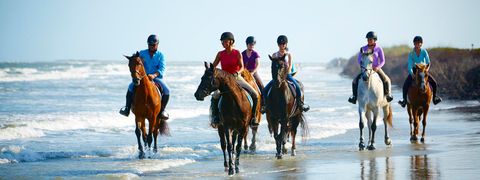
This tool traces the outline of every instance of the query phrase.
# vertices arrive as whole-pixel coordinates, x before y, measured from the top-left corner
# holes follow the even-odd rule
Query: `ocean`
[[[110,61],[67,60],[52,62],[0,63],[0,179],[25,178],[29,179],[62,177],[67,178],[95,178],[178,177],[176,170],[188,167],[194,167],[220,169],[218,173],[211,176],[225,176],[223,169],[223,159],[216,130],[209,127],[209,98],[202,102],[196,101],[193,95],[199,83],[204,70],[203,62],[167,62],[165,80],[171,89],[171,99],[167,110],[170,115],[169,122],[171,137],[159,137],[159,153],[151,155],[150,159],[138,160],[138,156],[133,113],[128,117],[121,116],[118,111],[125,103],[125,93],[131,80],[126,60]],[[299,74],[295,77],[302,81],[305,87],[305,102],[311,106],[311,110],[305,114],[310,131],[307,142],[302,143],[298,137],[297,152],[300,158],[321,149],[345,147],[353,151],[357,149],[358,137],[354,137],[342,144],[325,143],[323,139],[344,134],[349,130],[358,129],[357,106],[349,104],[347,100],[351,93],[351,79],[339,75],[340,69],[331,69],[320,63],[298,63]],[[255,155],[247,154],[241,157],[241,169],[243,157],[249,159],[260,157],[266,161],[274,161],[275,142],[268,132],[266,118],[262,116],[257,142],[257,151]],[[271,79],[269,61],[263,60],[259,71],[264,83]],[[195,178],[199,175],[183,172],[182,177]],[[395,100],[401,97],[398,89],[394,91]],[[380,145],[383,140],[380,132],[377,136]],[[394,105],[394,111],[402,111],[398,105]],[[406,113],[399,113],[400,118],[406,118]],[[463,103],[451,103],[451,108]],[[203,163],[216,165],[202,166]]]

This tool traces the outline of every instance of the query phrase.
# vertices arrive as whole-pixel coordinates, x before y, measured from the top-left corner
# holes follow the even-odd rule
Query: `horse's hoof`
[[[422,142],[420,143],[425,143],[425,139],[422,137],[420,141]]]
[[[234,172],[233,168],[229,168],[228,173],[228,175],[233,175],[234,173]]]
[[[139,155],[139,159],[144,159],[145,157],[145,153],[144,152],[140,152]]]
[[[374,150],[377,149],[373,146],[375,145],[370,145],[369,147],[368,145],[368,150]]]
[[[365,150],[365,145],[362,141],[360,144],[359,142],[359,150],[361,151]]]
[[[235,173],[239,174],[238,173],[240,172],[238,167],[235,168]]]
[[[289,151],[285,148],[283,149],[282,150],[282,154],[287,154],[288,152]]]
[[[391,139],[390,138],[386,138],[388,139],[385,139],[385,144],[387,145],[391,145],[392,143]]]
[[[255,152],[256,150],[256,145],[251,145],[249,148],[250,151]]]
[[[292,149],[291,156],[296,156],[296,152],[297,151],[293,150]]]
[[[245,145],[244,148],[244,150],[248,150],[249,149],[248,145]]]
[[[276,155],[277,160],[278,159],[282,159],[282,154],[278,153]]]
[[[419,139],[415,136],[412,136],[410,139],[411,144],[412,143],[416,143],[418,140]]]

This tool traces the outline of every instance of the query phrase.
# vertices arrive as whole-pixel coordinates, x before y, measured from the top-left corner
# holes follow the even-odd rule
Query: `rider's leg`
[[[218,90],[214,92],[211,99],[211,104],[210,108],[211,114],[211,123],[213,127],[215,127],[220,123],[219,114],[219,110],[218,106],[220,98],[220,94]]]
[[[134,83],[130,83],[129,87],[126,94],[126,103],[125,107],[122,108],[119,112],[120,114],[125,116],[128,117],[130,112],[131,107],[133,100],[134,91],[135,87],[133,84]]]
[[[402,94],[403,100],[398,102],[402,107],[405,107],[407,103],[407,96],[408,90],[412,82],[412,76],[409,74],[404,82],[402,90]]]
[[[302,95],[303,95],[299,85],[296,79],[295,80],[291,74],[288,74],[286,79],[294,83],[295,84],[296,98],[298,108],[305,112],[309,110],[309,106],[304,104],[302,97]]]
[[[438,89],[437,83],[435,79],[430,75],[432,74],[429,74],[428,81],[431,84],[433,93],[433,102],[435,105],[441,102],[442,100],[438,95],[437,93]]]
[[[356,104],[357,98],[357,96],[358,82],[361,76],[361,73],[359,74],[353,79],[352,84],[352,91],[353,95],[348,99],[349,102],[353,104]]]
[[[262,95],[263,101],[265,102],[265,106],[267,102],[267,97],[271,87],[272,81],[269,81],[262,91]]]
[[[154,81],[160,85],[163,91],[161,105],[161,110],[160,115],[162,119],[168,119],[169,117],[168,113],[166,113],[165,109],[169,101],[170,91],[169,87],[168,86],[163,80],[159,78],[155,78]]]
[[[259,95],[258,95],[257,91],[240,76],[238,76],[236,80],[239,85],[243,88],[245,88],[252,98],[252,118],[250,122],[250,124],[254,126],[258,126],[259,124],[257,117],[256,119],[257,111],[257,104]]]
[[[383,83],[384,87],[384,93],[386,96],[387,101],[389,102],[393,100],[393,96],[391,94],[391,82],[389,77],[384,73],[382,69],[379,69],[377,72],[379,75]]]
[[[254,74],[253,72],[253,76],[255,80],[257,86],[259,90],[261,101],[261,112],[262,114],[265,113],[265,100],[263,92],[264,87],[260,77],[256,71]]]

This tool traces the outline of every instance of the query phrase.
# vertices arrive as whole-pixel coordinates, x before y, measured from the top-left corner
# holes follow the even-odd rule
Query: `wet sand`
[[[308,141],[304,144],[297,143],[297,156],[293,157],[288,154],[278,161],[274,156],[274,152],[251,155],[242,153],[240,163],[240,173],[233,176],[228,176],[224,171],[222,157],[201,161],[177,168],[172,168],[162,172],[146,172],[144,178],[179,179],[223,179],[228,177],[235,179],[375,179],[480,179],[480,122],[469,120],[479,118],[478,114],[464,113],[460,114],[456,112],[436,109],[431,111],[431,115],[427,127],[426,143],[410,143],[408,121],[406,117],[406,113],[400,112],[394,116],[394,128],[389,132],[394,144],[389,147],[383,144],[383,124],[378,126],[376,137],[376,150],[370,151],[358,151],[359,129],[353,129],[344,134],[316,141]],[[368,140],[368,132],[364,137]]]

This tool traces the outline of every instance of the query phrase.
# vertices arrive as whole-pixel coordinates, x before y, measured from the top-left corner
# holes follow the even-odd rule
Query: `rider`
[[[259,55],[254,49],[256,42],[255,38],[253,36],[249,36],[246,40],[247,49],[242,52],[243,63],[245,67],[252,75],[255,79],[256,84],[261,93],[262,92],[264,88],[263,84],[259,75],[257,72],[259,65],[259,60],[260,56]],[[264,102],[262,100],[262,113],[264,108],[263,106]],[[262,96],[262,94],[259,95]]]
[[[235,41],[232,32],[223,32],[220,39],[224,50],[218,52],[215,59],[213,63],[213,67],[216,67],[220,62],[222,70],[223,70],[231,74],[235,77],[237,83],[243,88],[247,90],[251,97],[253,102],[252,109],[252,118],[249,125],[255,126],[259,125],[256,115],[257,103],[259,95],[255,89],[247,83],[241,75],[241,73],[244,69],[243,61],[241,54],[238,50],[233,47]],[[211,107],[212,111],[212,119],[214,125],[219,125],[219,119],[218,115],[219,111],[218,106],[219,100],[219,96],[217,92],[216,95],[212,96],[212,103]]]
[[[362,47],[361,48],[363,52],[373,52],[373,70],[379,75],[381,80],[382,80],[384,87],[384,92],[386,96],[387,101],[389,102],[393,100],[393,96],[391,94],[391,85],[390,78],[385,74],[381,68],[385,63],[385,58],[383,50],[376,42],[377,40],[377,35],[374,31],[369,31],[366,35],[367,41],[367,45]],[[357,98],[358,81],[361,76],[361,72],[352,82],[352,88],[353,94],[348,100],[351,104],[356,104]],[[361,65],[362,56],[361,51],[358,56],[358,63]]]
[[[295,87],[297,106],[299,109],[305,112],[309,110],[311,108],[307,105],[305,105],[302,99],[302,92],[298,83],[296,79],[292,77],[296,74],[296,70],[295,65],[293,62],[292,56],[290,52],[288,52],[288,48],[287,46],[288,42],[288,38],[284,35],[280,35],[277,39],[277,44],[279,48],[279,50],[272,55],[273,58],[277,58],[286,55],[285,59],[288,65],[288,71],[287,80],[293,83],[294,83]],[[272,81],[270,81],[265,87],[263,92],[261,93],[265,94],[264,97],[266,97],[266,96],[270,90]]]
[[[413,40],[414,45],[414,49],[408,54],[408,70],[409,74],[406,79],[403,86],[403,100],[399,101],[398,103],[403,107],[405,107],[407,103],[407,93],[410,86],[413,80],[414,74],[415,76],[414,71],[416,71],[414,64],[422,63],[426,64],[430,64],[430,61],[428,53],[426,49],[421,48],[423,44],[423,38],[420,36],[415,36]],[[430,73],[428,75],[428,82],[432,85],[433,93],[433,102],[435,105],[441,102],[443,100],[438,96],[437,95],[437,83]]]
[[[169,99],[169,87],[164,83],[163,79],[165,68],[165,62],[163,54],[158,50],[158,43],[159,41],[157,36],[152,34],[148,37],[147,41],[148,45],[148,49],[143,50],[139,52],[140,57],[144,63],[144,67],[149,79],[154,81],[156,84],[160,84],[163,90],[162,100],[161,105],[161,113],[160,111],[161,118],[168,119],[168,115],[165,111],[165,108],[168,103]],[[118,112],[123,115],[128,117],[132,104],[135,87],[133,83],[130,83],[126,96],[126,103],[125,107]]]

